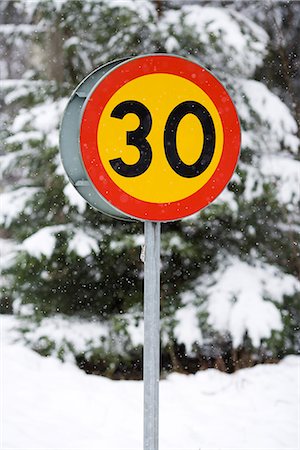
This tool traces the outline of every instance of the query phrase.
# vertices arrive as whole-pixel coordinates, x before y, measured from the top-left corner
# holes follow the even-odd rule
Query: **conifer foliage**
[[[66,179],[58,153],[59,125],[68,97],[79,82],[96,67],[114,59],[148,53],[167,52],[190,58],[214,72],[227,88],[236,104],[243,132],[241,157],[237,171],[229,185],[213,205],[183,221],[163,225],[162,242],[161,320],[162,369],[194,372],[200,368],[215,366],[227,371],[298,351],[300,342],[298,323],[300,314],[297,278],[300,272],[297,245],[300,224],[297,215],[300,165],[297,159],[299,144],[297,124],[290,110],[255,74],[263,74],[270,39],[265,31],[233,8],[198,5],[181,6],[158,13],[153,3],[147,0],[132,1],[63,1],[53,0],[29,2],[24,0],[4,2],[1,7],[0,32],[4,57],[1,61],[2,145],[0,161],[3,178],[1,197],[2,242],[8,250],[3,260],[4,275],[2,313],[13,311],[19,319],[19,338],[42,354],[56,354],[62,359],[73,359],[88,372],[102,373],[112,377],[141,377],[143,307],[142,302],[143,264],[140,259],[143,224],[113,220],[95,211],[85,203]]]

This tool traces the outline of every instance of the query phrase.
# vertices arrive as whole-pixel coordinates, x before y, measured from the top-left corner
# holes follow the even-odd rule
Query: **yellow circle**
[[[125,84],[112,96],[106,105],[99,120],[97,136],[98,151],[104,167],[110,177],[118,187],[128,194],[140,200],[155,203],[164,203],[178,201],[190,196],[203,187],[213,174],[220,160],[223,146],[223,131],[221,119],[213,102],[204,91],[191,81],[176,75],[159,73],[155,73],[139,77]],[[214,153],[211,162],[204,172],[193,178],[182,177],[175,172],[169,164],[166,157],[164,145],[164,129],[168,118],[173,109],[183,101],[195,101],[203,105],[209,112],[214,123],[216,140]],[[112,167],[110,163],[112,159],[121,158],[125,164],[134,164],[139,160],[140,152],[135,146],[126,144],[127,132],[136,130],[140,123],[139,117],[132,113],[125,115],[123,120],[110,116],[116,106],[125,101],[138,101],[147,107],[151,114],[152,120],[152,127],[146,139],[150,144],[152,151],[152,160],[148,169],[141,175],[134,177],[126,177],[118,174]],[[203,144],[203,129],[199,120],[194,114],[187,114],[180,122],[177,130],[176,141],[179,156],[185,164],[191,165],[198,160]]]

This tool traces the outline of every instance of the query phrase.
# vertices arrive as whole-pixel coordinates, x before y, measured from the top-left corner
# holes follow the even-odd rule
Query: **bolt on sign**
[[[100,211],[120,219],[164,222],[178,220],[195,213],[210,204],[222,191],[230,180],[236,166],[240,149],[240,125],[235,108],[229,95],[223,86],[209,71],[197,64],[181,57],[164,54],[154,54],[112,62],[94,71],[76,88],[67,106],[61,128],[61,152],[63,164],[71,182],[86,201]]]

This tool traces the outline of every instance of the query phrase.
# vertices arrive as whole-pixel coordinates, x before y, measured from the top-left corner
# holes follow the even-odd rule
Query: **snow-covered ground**
[[[143,383],[135,381],[112,381],[99,376],[87,375],[70,363],[62,363],[53,357],[45,358],[17,343],[11,343],[11,335],[7,332],[10,317],[2,317],[1,362],[1,450],[17,449],[60,450],[66,449],[105,450],[142,450]],[[160,450],[197,450],[212,449],[264,450],[299,449],[299,419],[300,357],[290,356],[277,365],[264,365],[242,370],[230,376],[212,369],[189,376],[174,374],[160,382]]]

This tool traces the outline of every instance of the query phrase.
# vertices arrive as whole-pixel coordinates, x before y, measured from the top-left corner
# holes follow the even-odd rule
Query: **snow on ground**
[[[19,449],[34,449],[137,450],[142,448],[143,394],[143,383],[136,381],[112,381],[99,376],[87,375],[70,363],[62,363],[52,357],[44,358],[19,344],[11,343],[11,337],[7,332],[11,318],[2,316],[1,403],[3,417],[1,425],[2,450]],[[277,365],[262,365],[242,370],[230,376],[212,369],[189,376],[174,374],[160,382],[160,450],[234,449],[243,450],[299,449],[299,389],[300,357],[290,356]]]

